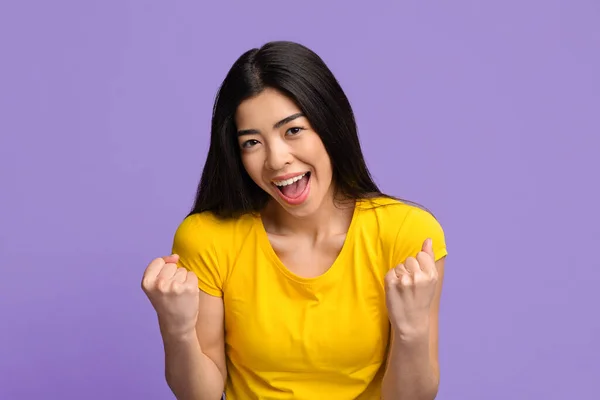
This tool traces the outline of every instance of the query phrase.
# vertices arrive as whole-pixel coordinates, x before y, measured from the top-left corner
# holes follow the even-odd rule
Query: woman
[[[446,248],[443,230],[430,212],[382,194],[371,178],[362,156],[352,109],[342,89],[323,61],[308,48],[291,42],[273,42],[244,53],[232,67],[219,90],[213,113],[210,147],[192,212],[182,221],[174,237],[173,254],[150,262],[144,274],[143,287],[157,313],[165,350],[167,382],[178,399],[217,400],[224,391],[227,399],[434,399],[438,386],[438,313]]]

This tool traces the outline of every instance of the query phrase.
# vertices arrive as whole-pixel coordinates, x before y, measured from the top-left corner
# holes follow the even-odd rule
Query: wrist
[[[160,331],[165,341],[177,343],[185,343],[195,341],[197,341],[197,334],[195,328],[187,329],[183,330],[179,329],[172,329],[167,326],[160,324]]]
[[[423,339],[427,340],[429,336],[430,326],[428,318],[423,320],[409,324],[397,325],[392,325],[392,329],[394,336],[398,339],[403,341],[408,342],[418,341]]]

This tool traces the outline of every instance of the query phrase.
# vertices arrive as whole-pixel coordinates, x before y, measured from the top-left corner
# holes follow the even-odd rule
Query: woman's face
[[[308,216],[316,211],[326,198],[332,198],[332,169],[330,159],[319,136],[312,128],[308,120],[293,101],[274,89],[266,89],[258,95],[242,102],[238,108],[235,116],[242,161],[247,172],[253,181],[273,198],[280,206],[291,214],[298,217]]]

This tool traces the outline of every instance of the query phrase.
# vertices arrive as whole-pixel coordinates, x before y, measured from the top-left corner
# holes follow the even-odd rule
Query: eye
[[[244,148],[248,148],[252,147],[257,144],[260,143],[256,140],[252,139],[244,142],[242,145],[241,147]]]
[[[292,127],[286,131],[286,134],[289,134],[293,136],[296,135],[301,132],[304,128],[300,127]]]

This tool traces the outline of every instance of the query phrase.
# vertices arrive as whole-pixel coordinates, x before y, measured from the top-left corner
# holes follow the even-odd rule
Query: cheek
[[[260,185],[260,180],[262,173],[262,163],[256,155],[257,154],[246,154],[241,156],[242,163],[246,171],[252,180],[256,183]]]
[[[320,176],[321,175],[322,179],[325,179],[329,181],[332,179],[332,168],[327,154],[326,152],[319,164],[319,168],[321,172]]]
[[[329,155],[322,144],[320,144],[318,152],[314,152],[315,156],[315,165],[319,170],[322,178],[330,178],[332,174],[332,170],[331,163]]]
[[[310,159],[315,166],[319,165],[320,166],[325,165],[329,163],[329,156],[320,138],[316,133],[312,133],[310,136],[303,140],[301,144],[302,148],[301,153],[305,156]]]

